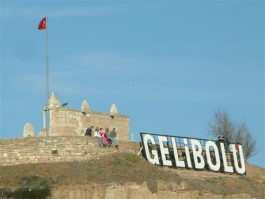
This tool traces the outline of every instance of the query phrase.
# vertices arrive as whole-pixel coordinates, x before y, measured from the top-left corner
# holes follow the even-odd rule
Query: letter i
[[[185,145],[184,147],[185,149],[186,158],[188,167],[191,168],[192,168],[191,160],[190,155],[188,143],[187,139],[183,139],[183,141]]]

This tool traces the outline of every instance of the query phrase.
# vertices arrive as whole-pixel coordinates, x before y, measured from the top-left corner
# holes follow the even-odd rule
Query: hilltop
[[[150,164],[147,160],[132,153],[124,152],[114,152],[92,159],[77,161],[45,163],[35,163],[0,167],[0,197],[5,194],[13,197],[24,194],[24,198],[28,197],[29,191],[35,190],[34,198],[44,198],[45,194],[55,199],[60,198],[86,199],[87,198],[114,198],[118,199],[129,198],[218,198],[264,198],[265,194],[265,169],[253,165],[247,164],[247,175],[227,174],[204,171],[199,171],[161,167]],[[42,197],[37,195],[37,191],[42,192]]]

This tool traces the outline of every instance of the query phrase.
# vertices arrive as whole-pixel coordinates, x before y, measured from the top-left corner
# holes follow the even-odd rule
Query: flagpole
[[[46,16],[46,136],[49,136],[50,132],[50,117],[49,113],[50,115],[49,104],[49,59],[47,58],[49,58],[48,54],[49,56],[48,45],[48,16]]]

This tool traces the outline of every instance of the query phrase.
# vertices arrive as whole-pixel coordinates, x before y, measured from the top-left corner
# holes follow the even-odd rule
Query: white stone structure
[[[27,123],[24,125],[23,136],[24,137],[33,137],[34,135],[34,127],[31,123]]]
[[[90,110],[90,108],[88,102],[85,100],[84,100],[81,106],[81,110],[85,112]]]
[[[118,114],[118,110],[115,104],[112,104],[110,109],[110,113],[113,114]]]

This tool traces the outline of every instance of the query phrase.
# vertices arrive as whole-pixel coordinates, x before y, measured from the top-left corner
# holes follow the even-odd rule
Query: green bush
[[[49,196],[51,195],[50,187],[49,186],[45,186],[47,187],[33,188],[33,189],[26,187],[19,188],[14,191],[13,194],[13,198],[18,199],[45,199]]]
[[[12,197],[12,193],[13,193],[11,189],[3,188],[1,188],[0,191],[0,198],[3,199],[1,198],[5,199],[10,198]]]
[[[25,177],[21,179],[21,182],[22,186],[14,191],[13,191],[10,189],[4,189],[6,188],[0,189],[0,198],[3,199],[13,198],[14,199],[45,199],[51,195],[51,191],[50,184],[44,179],[38,176],[33,176],[29,177]]]

